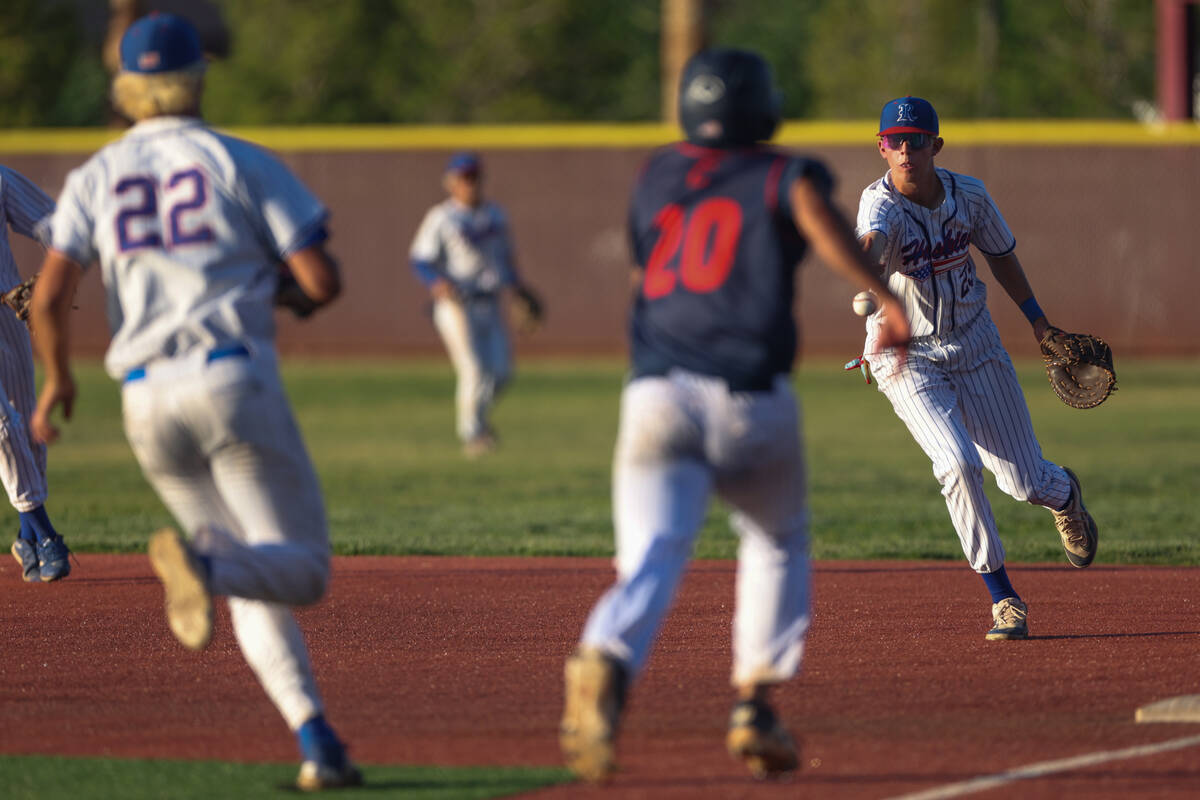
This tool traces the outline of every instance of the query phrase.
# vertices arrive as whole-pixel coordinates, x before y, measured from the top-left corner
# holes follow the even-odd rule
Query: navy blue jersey
[[[732,150],[709,149],[678,143],[654,153],[645,165],[632,197],[629,225],[634,262],[644,271],[631,318],[631,357],[634,376],[661,375],[676,367],[725,379],[733,390],[767,390],[776,376],[791,371],[797,340],[793,313],[796,268],[807,246],[793,222],[788,189],[799,177],[811,177],[828,193],[833,181],[823,164],[763,147]]]

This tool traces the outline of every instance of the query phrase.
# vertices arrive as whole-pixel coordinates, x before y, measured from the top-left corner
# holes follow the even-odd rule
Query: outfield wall
[[[333,210],[331,248],[343,265],[347,291],[339,303],[303,325],[281,316],[280,341],[289,352],[376,354],[436,353],[440,348],[427,315],[427,299],[406,264],[409,242],[426,208],[441,198],[440,175],[449,153],[464,146],[480,150],[485,161],[487,193],[506,207],[513,222],[520,268],[546,298],[550,316],[545,330],[517,344],[522,353],[617,353],[622,350],[629,283],[624,223],[628,194],[645,154],[672,136],[662,125],[493,128],[323,128],[234,131],[276,149]],[[1193,308],[1200,282],[1200,128],[1190,125],[1153,130],[1123,123],[945,123],[942,127],[947,143],[938,164],[983,178],[1017,236],[1020,256],[1044,309],[1060,327],[1096,332],[1108,339],[1119,355],[1200,354],[1200,316]],[[862,187],[882,174],[884,165],[874,148],[871,123],[787,125],[779,138],[788,148],[824,158],[839,178],[835,201],[852,216]],[[862,323],[848,310],[852,289],[810,260],[803,272],[799,305],[805,353],[853,356],[861,346]],[[0,134],[0,159],[56,195],[68,171],[115,133],[103,131],[7,132]],[[73,323],[81,350],[97,352],[108,338],[99,279],[90,276],[82,286]],[[1036,348],[1026,323],[977,258],[992,295],[992,311],[1014,355],[1034,355]],[[38,249],[19,236],[12,239],[23,274],[36,268]]]

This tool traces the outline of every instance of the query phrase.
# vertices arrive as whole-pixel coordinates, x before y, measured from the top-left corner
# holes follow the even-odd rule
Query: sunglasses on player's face
[[[886,134],[882,137],[886,148],[892,150],[900,150],[902,146],[907,143],[910,150],[917,149],[921,149],[931,144],[933,138],[930,134],[922,133],[907,132],[907,133]]]

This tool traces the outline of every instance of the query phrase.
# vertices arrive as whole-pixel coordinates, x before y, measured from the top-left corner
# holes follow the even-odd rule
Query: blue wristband
[[[1025,301],[1021,303],[1019,307],[1031,324],[1036,322],[1040,318],[1044,316],[1044,313],[1040,307],[1035,297],[1033,295]]]

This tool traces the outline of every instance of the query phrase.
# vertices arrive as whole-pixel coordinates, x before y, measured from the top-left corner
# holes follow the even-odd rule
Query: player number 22
[[[170,206],[165,226],[160,222],[158,214],[158,188],[155,179],[143,175],[127,176],[118,181],[114,190],[117,195],[135,194],[134,203],[123,208],[117,215],[116,226],[119,245],[122,252],[142,248],[174,247],[212,241],[215,233],[205,224],[188,223],[184,216],[190,212],[202,211],[208,199],[207,183],[203,172],[196,168],[192,168],[173,173],[166,182],[167,190],[181,189],[183,196],[177,198]],[[160,229],[169,226],[170,238],[165,244]]]
[[[725,282],[731,270],[743,222],[741,206],[730,198],[714,197],[703,201],[688,213],[678,204],[668,204],[655,216],[654,225],[662,232],[648,259],[642,290],[646,299],[656,299],[670,294],[681,283],[684,288],[695,293],[708,293],[716,290]],[[671,265],[678,260],[678,268],[672,271]]]

